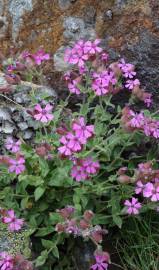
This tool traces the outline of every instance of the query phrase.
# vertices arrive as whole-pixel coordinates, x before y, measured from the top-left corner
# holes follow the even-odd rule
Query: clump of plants
[[[33,249],[37,257],[33,264],[43,270],[58,269],[72,269],[72,256],[65,256],[70,248],[67,244],[70,237],[72,248],[79,237],[86,241],[92,241],[94,246],[94,257],[90,262],[90,269],[97,270],[107,270],[112,262],[109,254],[102,243],[110,228],[118,225],[120,229],[130,215],[137,219],[140,213],[158,209],[159,193],[159,175],[157,138],[159,138],[159,121],[156,113],[152,113],[147,109],[135,112],[133,106],[136,100],[140,100],[149,108],[152,102],[151,94],[145,91],[137,77],[134,65],[126,63],[124,59],[112,63],[107,52],[104,51],[100,45],[100,40],[91,41],[81,40],[75,43],[73,47],[65,51],[65,61],[70,64],[70,70],[63,75],[69,91],[68,97],[53,107],[50,101],[46,99],[39,103],[34,102],[31,107],[25,109],[39,125],[39,129],[36,133],[34,144],[29,145],[20,139],[8,137],[5,143],[6,152],[0,159],[1,172],[0,183],[1,190],[0,195],[1,204],[7,209],[13,209],[8,211],[9,216],[3,219],[3,223],[9,223],[7,219],[13,216],[14,211],[23,218],[20,222],[16,219],[15,227],[19,230],[25,220],[32,230],[33,242]],[[27,63],[37,77],[36,66],[49,59],[49,55],[43,52],[34,55],[24,52],[18,59],[14,67],[10,66],[5,67],[8,83],[13,83],[9,78],[14,79],[22,73],[21,63],[25,66],[25,76],[29,71]],[[118,92],[128,93],[129,97],[126,105],[122,108],[119,101],[117,106],[112,103],[115,98],[118,102]],[[69,107],[70,95],[77,96],[76,112],[73,112]],[[80,95],[82,103],[77,100]]]

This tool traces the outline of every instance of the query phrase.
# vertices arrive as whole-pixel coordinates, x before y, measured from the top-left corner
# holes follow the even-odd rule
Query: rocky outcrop
[[[40,46],[44,46],[47,51],[55,54],[55,70],[60,71],[63,65],[61,53],[67,44],[79,38],[84,38],[88,39],[93,38],[97,35],[103,39],[104,46],[113,48],[113,55],[120,54],[137,64],[141,79],[147,88],[151,91],[158,92],[158,79],[159,75],[158,66],[159,48],[158,44],[159,40],[159,2],[155,0],[111,0],[107,1],[103,0],[16,0],[5,0],[0,2],[0,32],[1,50],[6,53],[9,52],[10,48],[14,47],[20,50],[28,49],[32,51],[36,50]]]

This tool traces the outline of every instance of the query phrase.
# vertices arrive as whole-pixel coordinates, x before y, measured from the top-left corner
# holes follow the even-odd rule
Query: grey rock
[[[93,6],[89,6],[85,8],[84,13],[84,21],[88,24],[94,25],[96,20],[96,10]]]
[[[61,10],[65,10],[69,8],[71,4],[70,0],[58,0],[58,3]]]
[[[0,120],[6,121],[5,120],[11,121],[11,118],[8,108],[4,107],[0,107]]]
[[[65,18],[64,21],[63,25],[65,30],[64,29],[63,35],[66,40],[75,41],[83,38],[84,39],[93,39],[97,36],[96,35],[94,28],[91,26],[86,25],[83,19],[76,17],[70,16]]]
[[[7,134],[12,134],[15,129],[15,125],[12,123],[8,121],[4,121],[2,125],[2,127],[0,127],[0,132]]]
[[[111,9],[107,10],[104,14],[104,19],[107,19],[112,20],[113,18],[113,13]]]
[[[152,93],[156,94],[155,96],[156,100],[155,101],[157,105],[158,101],[158,97],[159,79],[159,64],[158,66],[159,60],[159,38],[148,31],[141,31],[140,36],[139,42],[135,45],[127,44],[124,49],[122,53],[122,57],[123,56],[129,61],[135,64],[137,68],[138,76],[141,81],[143,86],[145,86],[147,90],[152,92]]]
[[[33,7],[33,5],[32,0],[9,0],[9,11],[12,17],[13,24],[12,35],[12,36],[14,40],[15,41],[17,37],[19,30],[20,27],[23,21],[22,20],[22,16],[24,15],[25,11],[32,11]]]
[[[31,129],[27,129],[27,130],[23,132],[23,139],[28,140],[32,138],[33,136],[33,131]]]
[[[8,27],[8,21],[6,17],[4,16],[0,16],[0,38],[1,38],[5,37]]]
[[[19,104],[26,104],[27,105],[30,101],[30,96],[29,98],[28,94],[22,93],[16,93],[13,97],[15,101]]]
[[[19,125],[18,126],[21,131],[23,131],[27,129],[28,128],[28,124],[25,122],[21,122],[17,124]]]

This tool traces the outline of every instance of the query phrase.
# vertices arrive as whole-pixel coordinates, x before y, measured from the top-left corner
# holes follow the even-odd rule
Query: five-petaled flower
[[[24,220],[22,219],[17,218],[14,212],[14,210],[8,210],[7,213],[7,215],[2,218],[3,223],[8,224],[8,229],[12,232],[21,230],[21,229],[24,224]]]
[[[137,198],[133,197],[132,197],[130,202],[130,200],[126,200],[124,203],[124,204],[127,208],[127,210],[126,210],[129,215],[135,215],[139,214],[139,210],[142,206],[141,207],[141,203],[139,203]]]
[[[52,120],[53,119],[53,115],[52,112],[53,106],[48,103],[44,108],[39,104],[36,105],[34,109],[33,117],[38,121],[41,121],[42,123],[46,123]]]

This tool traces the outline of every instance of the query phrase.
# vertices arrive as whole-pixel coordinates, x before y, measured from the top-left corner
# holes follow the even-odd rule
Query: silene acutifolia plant
[[[2,216],[2,222],[6,224],[10,230],[20,230],[25,221],[32,230],[33,240],[33,248],[37,258],[34,262],[36,267],[42,267],[39,269],[73,269],[72,256],[65,256],[73,245],[75,238],[81,237],[84,241],[89,240],[94,243],[94,261],[90,261],[90,269],[97,270],[107,270],[111,261],[109,254],[102,244],[103,237],[108,233],[107,229],[117,225],[120,229],[128,216],[132,215],[138,218],[139,214],[151,210],[159,211],[159,169],[157,157],[157,140],[159,136],[159,123],[156,113],[151,114],[148,109],[136,112],[133,108],[134,102],[138,99],[149,108],[152,102],[151,95],[142,88],[140,82],[136,77],[136,73],[134,65],[126,63],[124,59],[112,63],[107,54],[100,45],[100,39],[93,41],[79,41],[74,44],[73,48],[67,49],[65,53],[65,61],[70,64],[70,70],[64,74],[64,79],[70,92],[65,101],[60,100],[54,108],[49,100],[45,99],[40,103],[35,103],[27,111],[35,121],[39,123],[39,129],[36,133],[34,143],[30,146],[20,139],[8,137],[5,143],[7,153],[0,157],[1,175],[0,184],[1,188],[0,197],[2,206],[7,209]],[[5,66],[6,77],[9,84],[15,84],[21,80],[20,75],[32,78],[35,73],[37,77],[36,67],[51,57],[42,50],[34,54],[26,52],[22,53],[15,62]],[[13,260],[9,254],[2,253],[0,263],[1,269],[14,269]],[[129,92],[129,99],[122,109],[117,98],[119,93]],[[69,108],[70,95],[76,96],[77,104],[75,103],[76,113]],[[78,103],[78,97],[82,98],[82,102]],[[15,213],[22,217],[17,219]],[[8,262],[8,268],[4,267]]]

